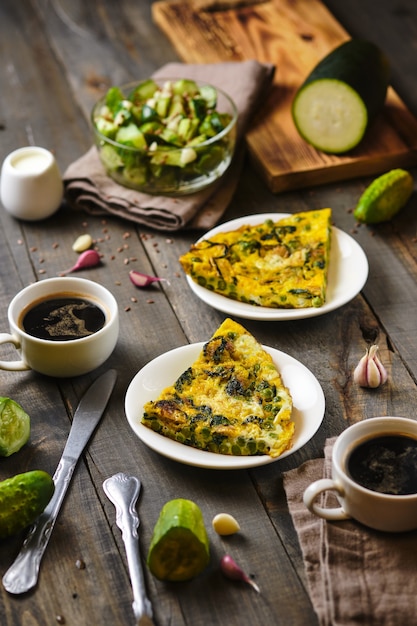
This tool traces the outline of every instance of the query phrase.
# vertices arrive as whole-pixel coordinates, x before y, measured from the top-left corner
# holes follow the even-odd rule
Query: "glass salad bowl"
[[[154,195],[181,196],[199,191],[209,186],[221,177],[230,165],[234,152],[236,136],[237,109],[233,101],[226,93],[214,86],[190,79],[150,79],[137,83],[131,83],[118,87],[111,87],[93,108],[91,118],[96,144],[101,161],[108,175],[120,185]]]

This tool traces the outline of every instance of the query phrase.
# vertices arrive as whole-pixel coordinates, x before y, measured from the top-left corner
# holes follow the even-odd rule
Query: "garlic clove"
[[[67,274],[87,268],[94,267],[101,263],[101,259],[100,255],[96,250],[92,249],[88,249],[80,254],[76,263],[70,268],[59,273],[59,276],[63,276]]]
[[[240,526],[236,519],[231,515],[227,513],[219,513],[213,518],[212,522],[212,526],[216,533],[220,535],[230,535],[236,533],[240,530]]]
[[[356,383],[363,387],[376,388],[385,383],[388,377],[387,372],[377,354],[378,350],[378,345],[372,345],[366,352],[366,353],[360,360],[354,371],[353,379]]]
[[[140,288],[147,287],[154,282],[165,282],[169,285],[168,279],[163,278],[155,276],[148,275],[137,271],[138,270],[131,270],[129,273],[129,277],[131,281],[135,286]]]
[[[87,234],[80,235],[74,242],[72,246],[72,250],[79,253],[83,252],[87,250],[92,246],[93,242],[91,235]]]

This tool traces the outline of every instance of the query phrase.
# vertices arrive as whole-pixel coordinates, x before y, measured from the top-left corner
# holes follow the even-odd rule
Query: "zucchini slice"
[[[357,146],[363,138],[368,127],[375,117],[383,108],[389,83],[389,63],[382,51],[373,42],[351,39],[337,47],[319,62],[297,91],[293,100],[292,115],[296,128],[303,139],[321,151],[335,154],[347,152]]]

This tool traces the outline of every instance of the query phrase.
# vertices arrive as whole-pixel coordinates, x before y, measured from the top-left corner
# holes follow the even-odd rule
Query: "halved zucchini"
[[[330,153],[344,153],[354,148],[361,142],[369,125],[384,106],[389,82],[389,64],[383,52],[372,42],[352,39],[342,44],[320,61],[297,91],[292,106],[292,116],[298,132],[306,141],[318,149]]]

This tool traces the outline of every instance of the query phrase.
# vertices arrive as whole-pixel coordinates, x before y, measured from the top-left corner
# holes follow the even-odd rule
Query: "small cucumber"
[[[154,530],[148,554],[147,563],[152,574],[160,580],[171,581],[183,581],[191,579],[201,572],[209,564],[209,542],[201,510],[193,501],[179,498],[167,502],[162,509]]]
[[[0,397],[0,456],[9,456],[20,450],[26,444],[29,439],[31,426],[30,417],[18,403],[10,398],[6,397]]]
[[[354,212],[354,216],[357,221],[368,224],[373,224],[389,220],[396,215],[409,199],[413,191],[413,179],[410,173],[401,169],[393,169],[374,180],[365,190],[359,200]]]
[[[2,539],[18,533],[34,522],[43,511],[51,499],[53,495],[55,487],[52,477],[46,472],[41,470],[33,470],[12,477],[0,482],[0,538]]]
[[[297,91],[292,104],[292,116],[299,134],[310,144],[322,151],[335,154],[349,151],[360,143],[369,125],[383,107],[389,83],[389,63],[382,51],[371,42],[353,39],[342,44],[331,52],[319,62]]]

